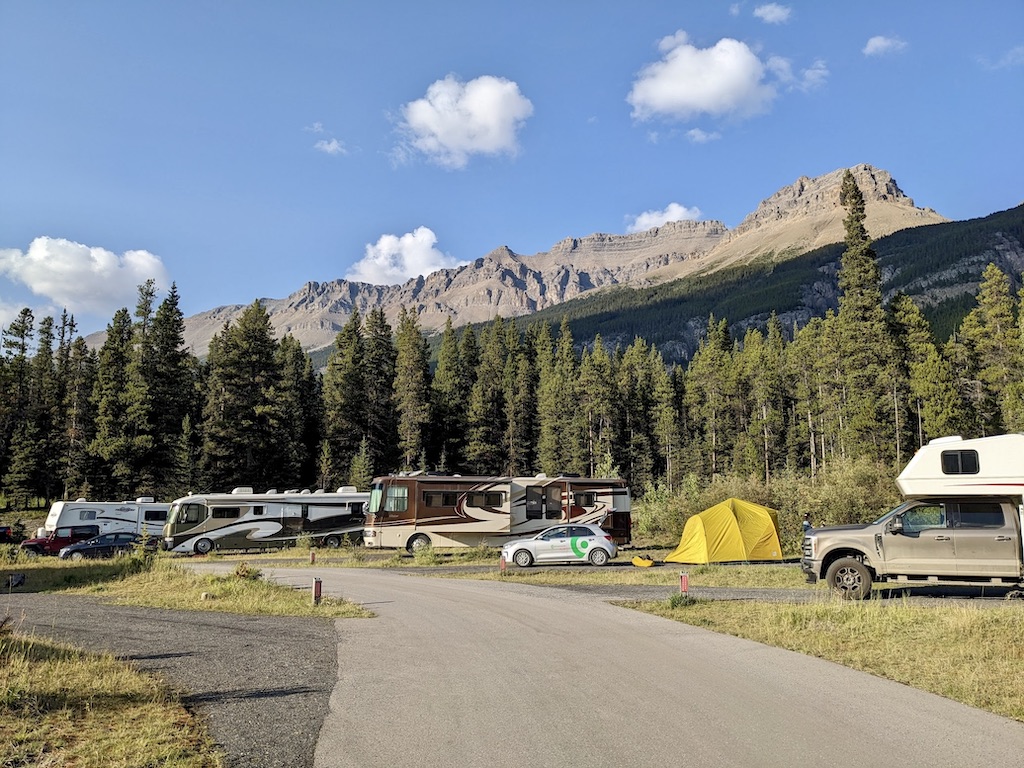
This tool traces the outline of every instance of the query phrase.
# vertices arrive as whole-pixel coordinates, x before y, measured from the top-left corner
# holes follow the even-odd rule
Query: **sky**
[[[637,232],[674,220],[716,220],[734,228],[766,198],[793,182],[865,162],[890,172],[907,195],[953,221],[980,217],[1024,203],[1024,2],[1017,0],[826,3],[563,0],[444,0],[164,1],[0,0],[0,323],[5,329],[25,306],[39,319],[72,313],[82,335],[104,329],[119,308],[135,309],[139,285],[154,279],[159,303],[173,282],[186,316],[217,307],[288,296],[310,281],[349,279],[385,285],[472,261],[503,245],[529,256],[569,237]]]

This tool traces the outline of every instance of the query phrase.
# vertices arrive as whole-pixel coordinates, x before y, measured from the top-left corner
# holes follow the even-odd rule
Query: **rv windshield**
[[[383,487],[379,484],[375,484],[371,489],[368,514],[373,515],[379,514],[383,495]]]

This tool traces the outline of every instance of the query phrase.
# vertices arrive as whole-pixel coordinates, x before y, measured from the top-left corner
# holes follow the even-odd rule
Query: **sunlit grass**
[[[108,655],[89,654],[51,641],[0,630],[0,744],[4,745],[0,758],[1,766],[74,766],[78,768],[110,768],[116,766],[171,766],[193,768],[222,765],[221,758],[202,726],[163,683]]]
[[[673,608],[670,601],[622,603],[634,608],[686,623],[815,656],[1018,720],[1024,720],[1024,619],[1021,605],[1008,603],[995,606],[947,605],[915,606],[904,600],[852,602],[835,599],[802,604],[694,600]]]

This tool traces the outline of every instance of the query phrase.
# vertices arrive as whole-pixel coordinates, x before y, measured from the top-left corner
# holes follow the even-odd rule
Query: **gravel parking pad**
[[[184,704],[206,718],[212,738],[226,754],[225,766],[252,768],[276,768],[312,766],[316,740],[328,708],[330,693],[337,680],[337,636],[332,619],[243,616],[225,613],[180,611],[110,605],[90,597],[27,593],[0,595],[0,616],[11,614],[19,631],[54,638],[94,652],[107,651],[161,677],[182,693]]]

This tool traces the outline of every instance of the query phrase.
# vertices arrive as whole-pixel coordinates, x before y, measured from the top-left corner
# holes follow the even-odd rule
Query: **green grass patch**
[[[633,608],[681,622],[822,658],[1011,718],[1024,721],[1024,645],[1019,641],[1024,631],[1024,612],[1019,604],[916,606],[905,600],[850,602],[837,599],[806,604],[792,604],[669,599],[665,601],[622,603]]]
[[[687,572],[690,587],[718,587],[784,589],[815,589],[808,583],[797,565],[748,565],[734,566],[712,565],[681,566],[670,564],[645,568],[620,566],[583,568],[558,566],[527,568],[508,566],[504,574],[496,563],[493,571],[457,573],[444,572],[437,575],[448,578],[471,578],[487,580],[513,580],[523,583],[553,586],[561,585],[626,586],[678,586],[681,572]]]
[[[74,766],[78,768],[110,768],[116,766],[174,766],[178,768],[201,768],[222,766],[222,760],[201,724],[182,705],[176,694],[157,679],[107,655],[92,654],[46,640],[19,634],[0,629],[0,744],[4,744],[0,765],[11,768],[23,766]]]

